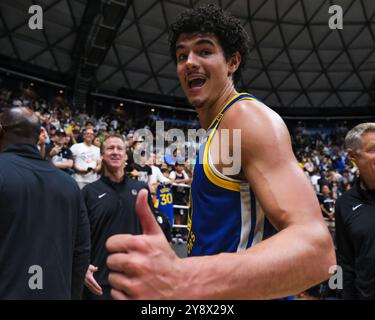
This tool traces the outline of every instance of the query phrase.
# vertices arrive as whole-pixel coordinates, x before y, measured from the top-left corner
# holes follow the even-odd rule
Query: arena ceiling
[[[169,55],[167,40],[167,27],[182,10],[210,2],[216,3],[239,18],[250,35],[251,41],[251,56],[242,78],[242,86],[262,99],[269,105],[275,107],[375,107],[375,0],[231,0],[213,1],[185,0],[140,0],[134,1],[114,0],[0,0],[0,55],[70,76],[76,87],[101,89],[116,92],[122,88],[134,91],[178,97],[183,97],[176,75],[175,66]],[[28,7],[39,4],[44,10],[44,29],[31,31],[28,26]],[[331,5],[340,5],[343,10],[343,30],[332,30],[327,26],[331,15],[327,12]]]

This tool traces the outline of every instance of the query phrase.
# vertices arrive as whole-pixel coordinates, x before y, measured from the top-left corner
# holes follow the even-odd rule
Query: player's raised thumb
[[[152,212],[148,202],[148,191],[145,189],[143,189],[138,192],[136,203],[136,211],[141,224],[142,228],[144,234],[157,234],[162,233],[162,231],[159,226]]]

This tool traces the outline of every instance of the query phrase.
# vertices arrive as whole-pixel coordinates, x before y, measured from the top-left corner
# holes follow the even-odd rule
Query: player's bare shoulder
[[[253,148],[255,144],[269,145],[273,147],[278,144],[290,143],[290,138],[288,130],[284,122],[278,114],[260,101],[252,100],[243,100],[236,103],[226,114],[222,122],[222,128],[235,129],[241,129],[242,145],[249,145]]]

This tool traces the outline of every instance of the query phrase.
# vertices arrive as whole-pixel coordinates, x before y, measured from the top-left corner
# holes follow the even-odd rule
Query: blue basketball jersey
[[[174,218],[173,199],[172,190],[171,186],[167,185],[159,185],[157,189],[156,194],[157,199],[155,205],[155,207],[159,209],[166,217],[168,217],[171,227],[173,227],[174,222]]]
[[[253,95],[242,93],[237,95],[226,103],[209,128],[205,142],[201,145],[194,170],[191,192],[190,203],[191,208],[188,217],[188,256],[212,255],[222,252],[241,252],[277,232],[267,219],[247,181],[236,180],[226,176],[219,172],[212,163],[210,155],[210,143],[225,113],[232,105],[241,100],[257,100]]]

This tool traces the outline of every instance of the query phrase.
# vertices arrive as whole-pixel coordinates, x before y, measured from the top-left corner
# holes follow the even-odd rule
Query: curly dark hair
[[[213,4],[209,4],[209,5],[187,10],[179,15],[176,21],[170,25],[169,32],[169,39],[170,53],[176,64],[176,42],[179,36],[183,33],[191,33],[196,32],[207,33],[211,33],[217,36],[223,49],[226,60],[228,60],[237,50],[241,56],[241,64],[233,77],[234,83],[239,80],[249,54],[249,37],[245,30],[238,19],[225,13],[221,8]]]

